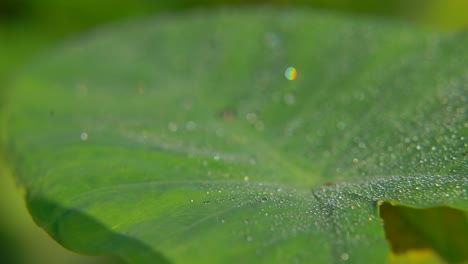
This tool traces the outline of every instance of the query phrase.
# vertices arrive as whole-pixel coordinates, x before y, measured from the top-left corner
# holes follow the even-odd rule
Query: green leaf
[[[458,210],[446,207],[438,207],[427,209],[415,209],[402,206],[393,206],[385,202],[380,208],[381,212],[381,216],[384,221],[384,227],[387,238],[390,242],[393,252],[401,254],[413,249],[429,249],[434,248],[451,263],[457,263],[462,261],[468,259],[468,253],[464,249],[468,243],[468,222],[465,214]],[[464,233],[464,236],[459,235]]]
[[[468,122],[466,115],[468,87],[468,36],[466,32],[439,33],[376,19],[348,17],[305,10],[258,9],[192,13],[181,16],[166,16],[108,26],[58,46],[24,71],[11,91],[8,125],[8,156],[22,185],[26,188],[28,206],[35,220],[65,247],[87,254],[115,254],[133,263],[175,262],[180,263],[280,263],[315,262],[382,263],[389,259],[390,250],[378,211],[382,201],[419,208],[442,206],[468,210],[467,178]],[[297,69],[297,78],[289,81],[284,75],[289,66]]]

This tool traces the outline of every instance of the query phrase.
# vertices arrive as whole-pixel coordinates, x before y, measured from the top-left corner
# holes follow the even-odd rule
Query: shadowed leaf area
[[[83,249],[91,249],[86,252],[92,255],[98,255],[104,252],[108,255],[118,256],[127,261],[131,260],[134,263],[168,263],[168,260],[139,241],[113,232],[95,220],[77,210],[61,207],[57,204],[37,197],[33,200],[29,200],[28,203],[30,212],[34,215],[36,221],[42,223],[51,223],[43,226],[46,230],[50,230],[51,234],[56,240],[60,241],[63,246],[78,251],[86,251]],[[119,264],[123,262],[117,258],[109,259],[109,263]],[[47,221],[52,214],[58,220],[53,222]],[[115,252],[106,251],[106,249],[111,244]],[[68,234],[64,237],[58,237],[59,234]],[[128,254],[132,255],[131,259]]]
[[[392,251],[396,254],[404,254],[409,251],[431,249],[438,253],[444,259],[450,263],[461,263],[468,261],[468,250],[466,250],[468,243],[468,220],[465,212],[449,207],[438,207],[423,209],[417,209],[404,206],[394,206],[389,203],[384,203],[380,208],[380,215],[384,225],[385,235],[391,246]]]

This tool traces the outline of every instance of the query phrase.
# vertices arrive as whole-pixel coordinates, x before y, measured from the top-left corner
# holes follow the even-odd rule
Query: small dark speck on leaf
[[[235,117],[235,113],[233,109],[226,107],[228,108],[224,108],[219,114],[220,118],[224,120],[224,121],[228,121],[233,119]]]

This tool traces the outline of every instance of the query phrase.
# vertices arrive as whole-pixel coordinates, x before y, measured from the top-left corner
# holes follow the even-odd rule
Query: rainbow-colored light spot
[[[288,67],[285,71],[285,77],[289,80],[295,80],[297,76],[297,72],[296,68],[292,67]]]

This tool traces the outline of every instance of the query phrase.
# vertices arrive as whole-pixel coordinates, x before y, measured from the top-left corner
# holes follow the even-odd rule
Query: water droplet
[[[342,253],[340,256],[341,260],[346,261],[349,259],[349,254],[345,252],[346,253]]]
[[[216,136],[221,137],[225,136],[224,135],[224,129],[222,128],[217,128],[215,132]]]
[[[289,66],[291,67],[286,68],[285,72],[284,74],[287,79],[293,81],[291,80],[295,80],[297,76],[297,72],[296,68]]]
[[[273,32],[268,32],[265,34],[265,38],[267,46],[271,48],[272,49],[274,49],[280,45],[280,40],[277,34]]]
[[[84,84],[78,84],[77,87],[78,91],[81,97],[82,96],[87,96],[88,94],[88,87]]]
[[[88,138],[88,133],[87,132],[83,132],[80,134],[80,138],[82,141],[86,141]]]
[[[176,132],[178,129],[178,125],[174,122],[170,122],[168,125],[168,129],[172,132]]]
[[[246,114],[246,120],[251,123],[254,123],[257,119],[257,115],[254,113],[250,113]]]
[[[339,130],[344,130],[346,127],[346,123],[342,122],[338,122],[337,125],[336,125]]]
[[[196,129],[197,126],[195,122],[194,121],[190,121],[186,123],[186,128],[188,131],[192,131]]]
[[[287,105],[294,105],[296,102],[296,98],[294,94],[288,93],[284,95],[284,100]]]
[[[264,128],[264,123],[262,121],[259,121],[255,122],[255,128],[260,131],[262,131]]]

